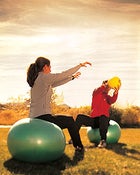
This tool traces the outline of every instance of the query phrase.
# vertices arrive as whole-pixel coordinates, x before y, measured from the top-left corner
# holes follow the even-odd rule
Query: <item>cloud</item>
[[[1,1],[0,2],[0,21],[3,22],[8,22],[8,21],[12,22],[16,22],[20,23],[21,22],[22,24],[22,20],[24,23],[26,18],[27,21],[28,17],[30,18],[30,16],[34,8],[34,7],[36,8],[38,7],[39,9],[39,6],[34,6],[36,5],[33,3],[34,4],[30,4],[31,1],[27,2],[26,0],[25,1],[21,0],[20,1],[16,0],[11,0],[13,1],[7,0],[3,0]]]
[[[122,3],[133,4],[140,4],[140,1],[138,0],[102,0],[104,1],[108,1],[118,3],[124,4]]]
[[[31,35],[38,32],[47,32],[47,29],[53,28],[54,30],[58,28],[95,28],[99,26],[106,25],[110,25],[114,22],[115,23],[123,23],[126,19],[132,21],[138,21],[140,16],[139,7],[137,1],[130,2],[126,4],[125,0],[84,0],[69,0],[71,1],[65,0],[29,0],[31,1],[25,0],[0,0],[0,31],[2,35],[4,33],[11,34],[15,32],[18,35],[22,34]]]
[[[42,28],[51,28],[72,27],[72,28],[80,26],[85,27],[91,23],[93,23],[91,20],[95,21],[94,18],[98,18],[98,15],[93,15],[97,10],[96,5],[92,4],[92,8],[88,5],[91,5],[90,1],[89,3],[85,1],[79,0],[75,1],[75,0],[68,1],[60,0],[57,1],[53,0],[29,0],[31,1],[25,0],[1,0],[0,3],[0,18],[1,34],[4,33],[8,34],[12,33],[16,30],[17,35],[22,33],[29,34],[33,35],[32,34],[37,32],[37,30],[42,30]]]
[[[106,0],[108,1],[100,0],[73,0],[69,1],[65,0],[56,0],[58,1],[52,0],[29,0],[31,1],[25,0],[1,0],[0,3],[0,21],[12,21],[29,25],[30,23],[32,24],[36,24],[44,23],[44,25],[60,24],[61,25],[65,23],[74,22],[75,22],[77,18],[79,21],[83,19],[87,20],[88,18],[91,19],[97,18],[101,14],[106,13],[112,9],[112,7],[114,11],[116,7],[122,4],[122,2],[126,2],[127,1],[115,0]],[[117,6],[114,6],[113,2],[117,2]],[[128,11],[132,7],[127,7]]]

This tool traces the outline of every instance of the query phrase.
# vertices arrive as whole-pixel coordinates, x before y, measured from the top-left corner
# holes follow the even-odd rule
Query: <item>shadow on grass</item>
[[[134,149],[127,148],[127,145],[123,143],[118,143],[116,144],[109,144],[107,147],[108,150],[111,150],[118,154],[131,158],[136,160],[140,160],[140,152],[138,150]]]
[[[62,171],[71,166],[76,166],[79,161],[83,160],[84,156],[84,152],[79,153],[75,152],[75,153],[72,160],[65,154],[59,159],[55,161],[46,163],[29,163],[16,160],[12,158],[4,162],[4,167],[13,174],[13,173],[15,174],[34,175],[60,175]]]

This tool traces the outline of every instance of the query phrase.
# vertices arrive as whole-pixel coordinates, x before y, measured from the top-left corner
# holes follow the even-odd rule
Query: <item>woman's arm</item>
[[[70,81],[76,79],[74,78],[78,78],[81,74],[82,73],[78,72],[76,73],[71,76],[67,77],[67,78],[55,83],[55,87],[54,85],[52,86],[53,88],[64,84]]]
[[[77,72],[78,73],[77,71],[82,67],[86,67],[87,64],[91,65],[91,63],[87,62],[83,62],[85,63],[80,63],[80,64],[74,67],[62,72],[63,73],[58,73],[54,74],[50,73],[49,75],[50,85],[51,83],[52,87],[55,87],[66,83],[73,79],[72,75]],[[78,77],[80,75],[81,74],[74,74],[77,76],[75,77],[74,78]]]

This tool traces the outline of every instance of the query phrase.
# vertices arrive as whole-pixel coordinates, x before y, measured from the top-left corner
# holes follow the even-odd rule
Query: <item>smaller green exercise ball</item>
[[[108,144],[117,143],[120,138],[121,134],[121,129],[118,123],[112,120],[110,120],[109,124],[110,124],[108,128],[107,136],[107,140],[106,141]],[[87,131],[87,135],[90,142],[95,143],[99,144],[97,143],[99,143],[101,139],[99,131],[99,128],[95,129],[91,128],[93,127],[88,127]]]
[[[22,119],[15,123],[10,129],[8,135],[7,141],[8,149],[12,156],[15,159],[27,162],[36,162],[34,163],[48,162],[56,160],[61,157],[64,152],[65,146],[65,137],[61,129],[56,125],[52,123],[43,120],[26,118],[27,119]]]

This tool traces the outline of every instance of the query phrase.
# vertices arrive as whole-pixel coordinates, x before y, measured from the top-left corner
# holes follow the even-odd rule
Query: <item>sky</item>
[[[35,61],[36,57],[43,56],[48,58],[51,60],[52,72],[60,72],[85,61],[90,61],[93,67],[89,67],[80,69],[81,75],[79,78],[57,88],[56,93],[63,96],[64,100],[63,102],[71,106],[76,106],[91,105],[92,91],[96,88],[101,85],[102,81],[116,76],[120,77],[122,84],[117,102],[118,105],[136,105],[140,106],[140,22],[140,0],[56,0],[0,0],[0,103],[8,102],[9,99],[18,97],[19,96],[25,96],[29,94],[30,89],[26,81],[26,74],[28,66]]]

